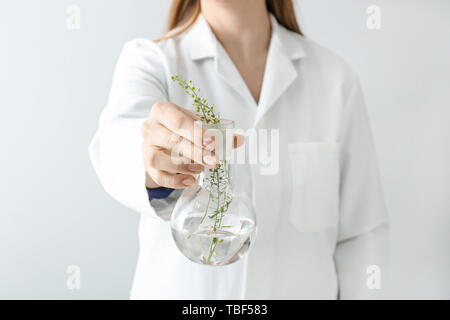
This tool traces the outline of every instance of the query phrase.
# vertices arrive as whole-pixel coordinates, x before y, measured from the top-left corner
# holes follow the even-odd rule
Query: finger
[[[184,188],[188,187],[195,183],[195,178],[191,175],[181,174],[177,174],[169,173],[164,171],[151,168],[148,173],[154,182],[161,186],[169,188],[177,189]]]
[[[245,137],[242,135],[238,134],[234,134],[233,137],[233,148],[236,148],[234,149],[241,147],[245,142]],[[204,148],[209,151],[212,151],[216,149],[216,142],[215,137],[212,137],[212,142]]]
[[[233,148],[238,148],[244,144],[245,142],[245,138],[244,136],[239,134],[235,134],[233,137]]]
[[[216,157],[214,153],[203,149],[193,144],[189,141],[183,138],[182,138],[172,150],[172,155],[184,157],[189,159],[193,161],[198,164],[200,164],[209,168],[215,168],[217,165],[217,161]]]
[[[168,103],[155,104],[154,108],[156,108],[158,116],[157,118],[160,123],[171,131],[183,137],[198,146],[209,145],[211,137],[199,126],[194,123],[199,117],[192,111],[186,110],[172,103],[166,102]]]
[[[212,152],[196,145],[195,145],[190,141],[172,132],[167,128],[157,123],[152,130],[152,144],[162,149],[165,149],[169,151],[173,157],[184,157],[202,165],[212,168],[216,167],[216,160]],[[147,147],[152,148],[152,145]]]
[[[146,150],[145,160],[146,158],[145,169],[152,168],[171,173],[196,174],[198,174],[202,171],[203,167],[202,165],[193,163],[191,160],[183,157],[172,156],[170,152],[163,150],[154,148],[150,148]]]

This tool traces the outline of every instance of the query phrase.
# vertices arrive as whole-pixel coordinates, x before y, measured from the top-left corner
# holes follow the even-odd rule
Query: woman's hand
[[[150,117],[144,122],[142,126],[144,166],[147,174],[146,184],[147,188],[156,188],[162,186],[170,188],[185,188],[193,184],[196,181],[192,174],[199,174],[202,170],[203,166],[214,168],[217,164],[217,160],[214,153],[214,139],[198,126],[195,125],[195,121],[201,119],[198,115],[192,111],[187,110],[169,102],[157,102],[151,109]]]

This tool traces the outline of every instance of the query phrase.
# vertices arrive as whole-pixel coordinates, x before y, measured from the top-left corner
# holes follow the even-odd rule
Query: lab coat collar
[[[191,28],[186,32],[185,39],[187,49],[192,60],[199,60],[207,58],[216,57],[220,43],[219,44],[209,25],[201,13]],[[294,60],[302,57],[305,55],[305,51],[301,42],[298,37],[290,32],[278,23],[274,15],[270,13],[270,17],[272,28],[272,40],[276,39],[281,46],[283,51],[289,59]]]
[[[200,14],[197,20],[185,36],[185,41],[186,48],[192,60],[198,60],[210,58],[215,58],[215,68],[222,78],[227,83],[236,91],[251,105],[257,108],[254,124],[255,127],[262,117],[274,104],[277,99],[284,93],[297,77],[297,71],[292,61],[301,58],[305,55],[302,38],[296,34],[289,31],[279,24],[274,16],[270,14],[272,30],[271,39],[267,59],[263,83],[258,104],[257,105],[242,77],[224,49],[215,36],[204,17]]]
[[[275,104],[275,103],[297,78],[298,74],[293,61],[301,58],[305,56],[306,52],[303,46],[303,38],[299,35],[289,31],[277,22],[276,18],[271,14],[272,33],[270,45],[266,61],[266,65],[263,82],[259,99],[258,108],[254,123],[254,128],[262,118]]]
[[[215,57],[216,53],[217,40],[210,27],[205,19],[201,13],[197,19],[193,26],[186,32],[185,39],[185,44],[192,60],[198,60],[206,58]]]

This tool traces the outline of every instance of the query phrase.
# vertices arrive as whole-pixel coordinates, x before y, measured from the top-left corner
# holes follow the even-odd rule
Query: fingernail
[[[214,156],[210,155],[204,155],[203,160],[206,164],[210,165],[214,165],[216,164],[216,160]]]
[[[183,185],[187,186],[191,186],[193,184],[193,180],[191,179],[186,179],[182,180]]]
[[[187,167],[189,171],[193,171],[195,172],[200,171],[202,170],[202,166],[198,164],[188,164]]]

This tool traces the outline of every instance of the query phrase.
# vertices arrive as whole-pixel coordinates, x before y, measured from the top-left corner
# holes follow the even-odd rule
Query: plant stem
[[[227,211],[232,200],[228,187],[229,179],[227,165],[227,161],[223,160],[215,169],[209,169],[210,175],[206,178],[209,183],[209,191],[210,193],[205,212],[201,220],[200,224],[203,222],[206,216],[215,220],[211,232],[216,233],[222,226],[222,220],[226,211]],[[196,111],[202,114],[200,118],[203,122],[208,123],[220,124],[220,119],[219,114],[215,112],[214,105],[209,105],[206,99],[199,95],[200,89],[195,86],[191,79],[189,82],[181,78],[177,75],[172,76],[172,80],[185,90],[186,93],[194,99],[193,106],[195,107]],[[208,264],[213,254],[215,254],[215,249],[219,241],[218,237],[213,237],[206,262]],[[211,199],[215,199],[217,205],[215,210],[212,215],[208,216],[208,212]],[[223,195],[223,203],[221,200]]]

